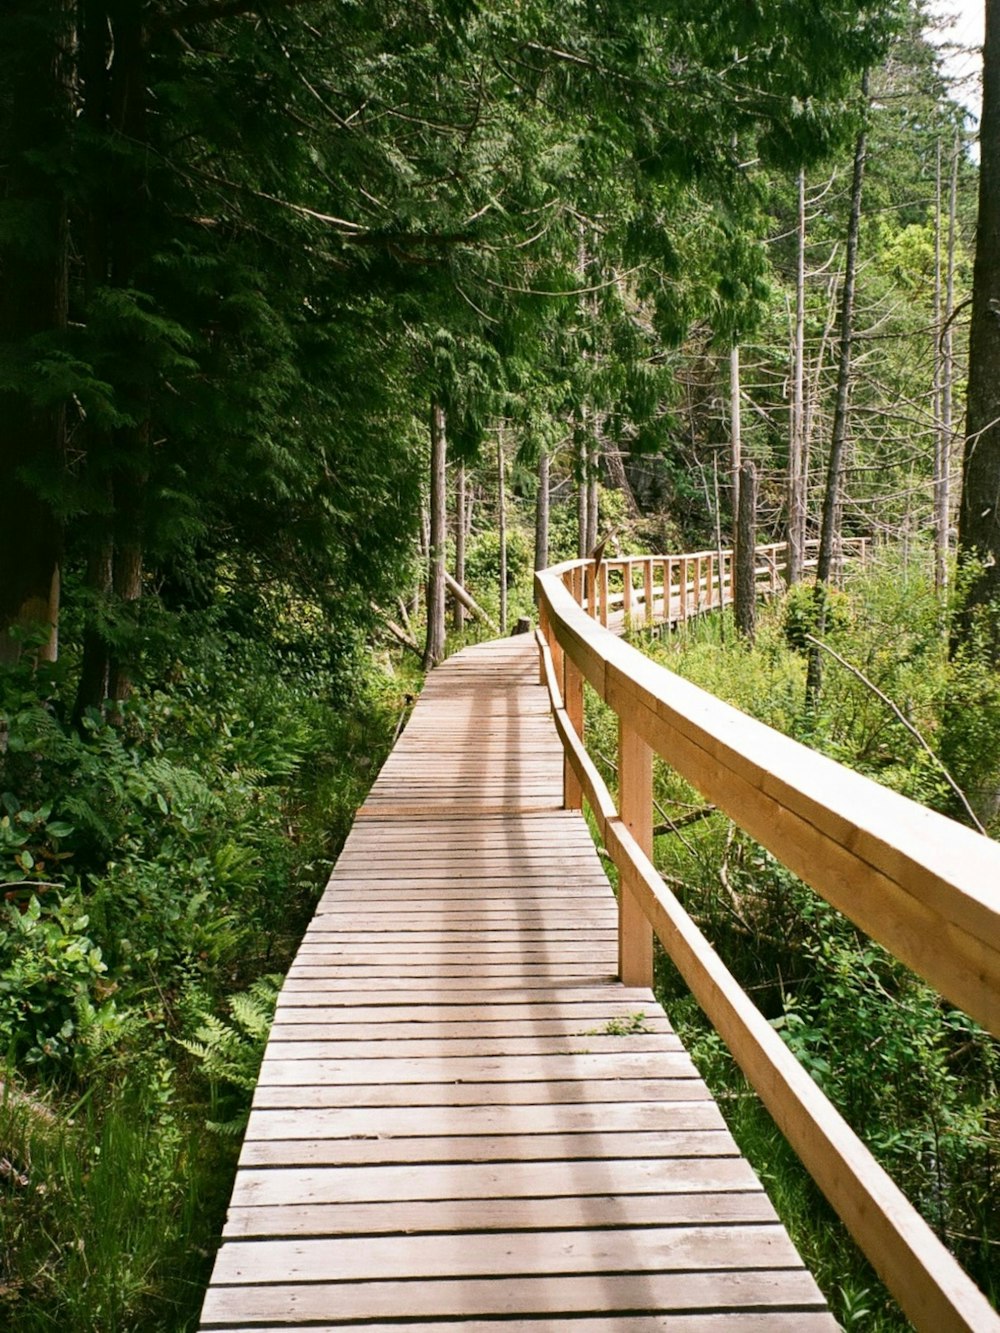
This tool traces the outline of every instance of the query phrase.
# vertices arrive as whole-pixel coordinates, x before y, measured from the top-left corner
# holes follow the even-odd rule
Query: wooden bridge
[[[791,757],[813,837],[829,840],[834,869],[818,878],[849,886],[852,912],[929,968],[930,979],[986,1023],[997,1019],[997,909],[987,901],[1000,880],[1000,848],[882,790],[877,818],[898,831],[882,855],[869,825],[843,823],[858,778],[759,727],[777,758],[754,778],[746,754],[760,754],[757,724],[658,669],[594,621],[650,611],[674,620],[692,604],[726,596],[725,577],[647,560],[610,563],[611,579],[579,562],[539,577],[543,633],[466,648],[431,674],[410,721],[359,815],[285,984],[262,1067],[224,1236],[202,1314],[203,1330],[385,1328],[441,1333],[447,1328],[702,1333],[834,1330],[836,1324],[650,989],[652,925],[801,1155],[920,1328],[996,1330],[997,1316],[804,1074],[695,930],[650,865],[651,751],[661,751],[769,846],[778,837],[793,869],[816,853],[782,787]],[[580,741],[584,677],[621,713],[621,812],[615,810]],[[912,892],[913,833],[926,837],[918,911],[936,946],[918,944],[898,894]],[[584,797],[622,879],[617,907],[580,810]],[[874,875],[881,906],[857,907]],[[960,872],[944,865],[957,848],[965,855]],[[775,827],[761,836],[758,802]]]

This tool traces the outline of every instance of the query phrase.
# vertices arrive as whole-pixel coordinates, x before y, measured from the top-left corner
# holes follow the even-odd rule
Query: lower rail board
[[[615,1333],[830,1333],[837,1325],[651,991],[617,983],[616,904],[582,816],[561,808],[562,754],[543,699],[532,642],[526,637],[469,648],[432,673],[406,729],[361,811],[283,989],[259,1079],[223,1238],[202,1314],[202,1330],[376,1329]]]

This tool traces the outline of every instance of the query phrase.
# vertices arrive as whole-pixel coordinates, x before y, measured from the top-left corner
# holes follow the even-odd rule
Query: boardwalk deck
[[[432,673],[411,720],[361,811],[283,990],[259,1080],[225,1232],[201,1318],[203,1330],[382,1329],[550,1330],[698,1333],[821,1333],[837,1326],[652,993],[624,988],[616,980],[616,905],[581,815],[561,809],[561,751],[539,686],[534,646],[527,636],[468,648]]]

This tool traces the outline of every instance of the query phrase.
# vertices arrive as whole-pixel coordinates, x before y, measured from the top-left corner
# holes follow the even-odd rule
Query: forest
[[[782,731],[993,837],[1000,833],[1000,356],[994,298],[1000,260],[1000,7],[988,5],[980,127],[947,81],[926,0],[649,0],[407,0],[6,0],[0,12],[0,1088],[0,1320],[22,1330],[182,1330],[196,1326],[277,989],[357,810],[424,678],[454,648],[533,615],[532,571],[596,549],[669,553],[731,546],[740,476],[754,477],[758,541],[788,541],[787,587],[760,612],[751,642],[722,614],[671,638],[634,636],[657,659]],[[668,770],[657,774],[657,862],[763,1011],[995,1304],[999,1297],[997,1044],[864,938],[718,814],[684,824],[697,798]],[[908,1325],[829,1214],[666,961],[658,978],[665,1002],[844,1328],[896,1330]],[[613,786],[607,716],[590,700],[587,740]],[[849,537],[870,537],[874,555],[862,571],[840,557]]]

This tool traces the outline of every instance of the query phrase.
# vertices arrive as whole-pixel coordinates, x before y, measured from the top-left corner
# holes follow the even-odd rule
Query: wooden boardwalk
[[[361,811],[283,989],[259,1081],[222,1244],[203,1310],[202,1329],[377,1328],[442,1333],[444,1329],[715,1332],[826,1333],[837,1326],[651,991],[624,989],[616,980],[615,902],[582,816],[561,809],[562,759],[529,635],[468,648],[431,674],[414,714]]]

